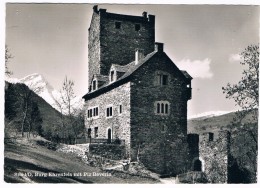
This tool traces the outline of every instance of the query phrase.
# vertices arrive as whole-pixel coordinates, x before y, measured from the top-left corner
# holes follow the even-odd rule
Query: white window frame
[[[87,110],[87,120],[90,120],[99,118],[100,110],[99,111],[99,106],[91,106],[93,107],[89,107]],[[89,116],[88,113],[89,115],[88,111],[91,110],[92,110],[92,117],[89,117]],[[98,108],[98,115],[93,116],[95,115],[93,114],[97,114],[93,112],[97,110],[95,109]]]
[[[113,109],[113,105],[109,104],[111,105],[107,105],[105,111],[105,115],[107,119],[112,118],[114,114]],[[110,109],[109,111],[109,115],[111,116],[107,116],[107,109],[110,108],[108,109],[112,108],[112,115],[110,115]]]
[[[170,114],[170,103],[167,101],[155,101],[154,106],[154,112],[156,115],[169,116]],[[166,104],[168,105],[167,112],[166,114]],[[159,113],[158,110],[157,105],[159,104]],[[162,111],[162,107],[163,105],[163,109]]]

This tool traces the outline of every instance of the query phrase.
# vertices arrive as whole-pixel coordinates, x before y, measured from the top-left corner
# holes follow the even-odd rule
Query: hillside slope
[[[194,133],[209,132],[213,132],[226,129],[231,125],[233,120],[236,116],[235,112],[231,112],[223,115],[210,117],[202,117],[191,119],[188,120],[188,133]],[[247,123],[252,121],[252,120],[249,114],[248,116],[244,117],[246,118],[241,122],[243,123]]]
[[[45,135],[50,134],[50,135],[54,133],[55,131],[54,129],[59,125],[61,124],[60,113],[56,110],[49,104],[43,99],[36,94],[32,92],[32,96],[37,104],[39,109],[40,115],[42,119],[42,128],[44,132]],[[26,92],[30,89],[29,88],[23,84],[20,83],[14,84],[6,82],[5,89],[5,95],[6,100],[7,100],[8,97],[12,99],[11,102],[9,99],[9,101],[5,101],[5,114],[8,110],[13,109],[16,113],[12,119],[13,119],[13,123],[9,123],[11,122],[6,117],[6,127],[8,123],[9,125],[15,127],[19,127],[19,122],[21,125],[21,116],[19,110],[16,109],[20,109],[20,105],[18,100],[22,100],[16,95],[22,92]]]
[[[127,177],[123,177],[112,174],[104,173],[99,167],[95,167],[89,166],[85,163],[79,158],[75,155],[67,153],[67,154],[62,153],[52,150],[48,149],[44,146],[37,145],[33,140],[28,141],[24,140],[17,142],[5,142],[4,163],[4,178],[5,182],[12,183],[157,183],[153,179],[136,176],[128,175]]]

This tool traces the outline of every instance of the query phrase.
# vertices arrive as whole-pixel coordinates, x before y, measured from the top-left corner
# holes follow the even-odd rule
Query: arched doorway
[[[196,171],[202,171],[202,162],[198,159],[196,159],[193,164],[193,170]]]
[[[107,132],[108,136],[107,134],[108,142],[109,143],[111,143],[112,133],[111,129],[109,128]]]

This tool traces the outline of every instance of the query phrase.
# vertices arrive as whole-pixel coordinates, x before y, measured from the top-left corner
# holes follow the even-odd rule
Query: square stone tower
[[[143,12],[142,16],[136,16],[124,15],[106,12],[106,9],[98,9],[97,5],[93,7],[93,13],[91,23],[89,28],[88,51],[88,66],[89,84],[94,74],[109,75],[109,70],[112,64],[125,65],[134,60],[135,58],[134,54],[136,49],[143,49],[145,55],[152,52],[154,50],[155,36],[155,15],[147,15],[147,12]]]

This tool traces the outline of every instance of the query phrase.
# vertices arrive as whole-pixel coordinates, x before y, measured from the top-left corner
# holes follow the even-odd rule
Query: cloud
[[[195,60],[191,61],[190,59],[184,59],[180,61],[176,62],[176,64],[181,70],[185,70],[194,78],[209,78],[213,77],[213,73],[212,73],[210,68],[211,60],[207,58],[203,60]]]
[[[234,62],[240,62],[241,60],[241,56],[238,54],[231,54],[229,57],[229,62],[233,63]]]

